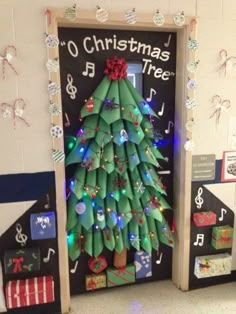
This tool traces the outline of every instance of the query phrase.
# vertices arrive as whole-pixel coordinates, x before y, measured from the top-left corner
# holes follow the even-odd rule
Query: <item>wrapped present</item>
[[[52,276],[43,276],[41,277],[36,277],[28,279],[18,280],[11,281],[7,282],[5,291],[6,297],[7,308],[9,309],[29,306],[41,304],[54,302],[54,282]]]
[[[122,285],[131,283],[135,282],[135,269],[134,265],[129,265],[124,268],[120,269],[112,268],[108,268],[106,272],[107,274],[107,286],[110,287]]]
[[[103,270],[107,268],[107,262],[105,257],[101,255],[95,258],[93,257],[89,259],[88,264],[90,270],[97,274],[102,272]]]
[[[20,249],[14,250],[9,250],[5,252],[4,257],[4,265],[5,273],[8,274],[12,274],[28,272],[36,271],[40,270],[40,252],[39,248],[24,248]]]
[[[105,273],[102,273],[98,274],[86,275],[85,279],[86,289],[87,291],[92,290],[94,290],[106,287],[106,275]]]
[[[227,225],[223,226],[212,227],[212,238],[211,242],[212,246],[216,249],[219,249],[232,248],[233,234],[233,229],[231,226]]]
[[[202,212],[194,213],[193,216],[193,220],[195,225],[200,227],[203,226],[215,225],[216,223],[216,214],[210,211],[208,212]]]
[[[135,251],[134,263],[136,271],[136,278],[138,279],[152,276],[152,263],[151,254],[147,253],[143,251],[137,251],[136,253]]]
[[[43,212],[41,213],[34,213],[30,215],[31,238],[32,240],[56,238],[56,226],[55,213],[53,212]]]
[[[204,278],[216,276],[227,275],[231,273],[232,257],[232,256],[226,253],[224,254],[220,254],[204,256],[199,256],[195,257],[195,262],[194,273],[197,278]]]

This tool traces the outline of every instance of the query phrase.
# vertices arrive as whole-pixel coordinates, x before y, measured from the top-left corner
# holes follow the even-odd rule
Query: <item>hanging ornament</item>
[[[68,7],[65,11],[64,13],[64,17],[69,20],[75,20],[77,16],[77,7],[75,3],[72,7]]]
[[[184,25],[185,21],[184,11],[181,11],[183,12],[177,14],[174,18],[174,21],[175,25],[180,26],[180,27]]]
[[[46,37],[45,41],[48,48],[54,48],[58,47],[59,43],[59,40],[57,36],[53,34],[48,34]]]
[[[163,14],[158,11],[160,10],[157,10],[153,17],[153,21],[155,25],[160,26],[161,26],[165,23],[165,19]]]
[[[120,132],[120,139],[123,144],[126,140],[127,142],[129,138],[127,133],[125,129],[122,129]]]
[[[186,102],[186,107],[188,110],[193,109],[196,105],[196,103],[194,99],[190,98],[188,98]]]
[[[194,73],[197,69],[198,67],[199,61],[190,61],[187,65],[187,69],[190,73]]]
[[[143,182],[140,181],[139,183],[137,180],[136,185],[134,188],[136,190],[137,190],[138,193],[144,193],[145,189],[144,185],[143,187]]]
[[[120,108],[120,105],[117,103],[115,103],[115,98],[113,97],[112,99],[106,98],[103,103],[104,107],[102,107],[106,110],[111,110],[115,109]]]
[[[132,10],[129,10],[125,12],[125,19],[127,23],[131,25],[135,24],[137,20],[137,17],[136,12],[134,7]]]
[[[54,103],[50,103],[49,106],[49,112],[53,115],[58,116],[62,111],[60,105]]]
[[[191,39],[190,37],[188,44],[188,48],[193,51],[194,51],[198,48],[199,44],[199,42],[195,39]]]
[[[185,127],[188,132],[192,132],[195,125],[194,119],[190,119],[192,120],[187,121],[185,125]]]
[[[188,151],[193,151],[195,147],[195,145],[193,141],[191,140],[187,140],[185,144],[184,145],[185,150]]]
[[[104,211],[102,207],[98,207],[97,212],[97,220],[100,222],[104,221],[105,219]]]
[[[88,112],[92,112],[94,108],[94,102],[93,97],[90,97],[88,101],[86,100],[85,99],[86,105],[86,109]]]
[[[103,23],[107,21],[108,19],[108,13],[105,9],[98,6],[97,5],[96,16],[97,21]]]
[[[60,86],[57,86],[59,85],[55,82],[49,82],[48,89],[49,95],[52,96],[58,95],[60,92]]]
[[[192,79],[188,79],[190,80],[187,82],[187,88],[190,90],[195,90],[196,89],[198,85],[196,80]]]
[[[86,168],[88,172],[89,171],[93,170],[93,159],[89,159],[87,160],[82,162],[81,165],[81,166]]]
[[[75,210],[77,214],[82,215],[86,210],[86,206],[84,202],[80,202],[76,204]]]
[[[49,59],[46,64],[47,70],[50,72],[58,72],[59,68],[59,61],[56,57],[56,59]]]
[[[65,157],[65,155],[63,151],[53,149],[52,152],[53,152],[52,154],[52,158],[55,162],[59,163],[63,161],[64,161]]]
[[[61,138],[63,135],[63,130],[60,126],[56,125],[52,127],[50,131],[51,136],[55,138]]]

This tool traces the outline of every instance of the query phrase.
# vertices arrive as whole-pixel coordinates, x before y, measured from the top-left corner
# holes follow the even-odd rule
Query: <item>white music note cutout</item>
[[[171,174],[171,171],[169,170],[160,170],[162,171],[157,171],[158,174],[162,174],[163,175],[167,174]]]
[[[163,101],[162,106],[160,111],[158,111],[158,115],[161,116],[164,114],[165,103]]]
[[[150,90],[150,94],[148,98],[145,99],[149,102],[152,100],[153,95],[156,95],[157,93],[155,89],[151,88]]]
[[[55,254],[55,250],[51,248],[48,249],[48,253],[47,257],[43,258],[43,262],[46,263],[48,263],[50,260],[51,255],[54,255]]]
[[[171,121],[168,122],[168,127],[165,131],[166,134],[169,134],[170,132],[170,128],[173,127],[174,127],[174,123]]]
[[[69,72],[67,75],[67,82],[68,82],[66,86],[66,91],[68,95],[69,95],[71,99],[75,99],[76,98],[77,88],[72,84],[73,82],[73,78],[71,74]]]
[[[168,41],[164,43],[165,48],[166,47],[169,47],[172,35],[170,34],[169,33],[168,40]]]
[[[219,221],[223,221],[224,217],[224,216],[227,212],[227,210],[223,208],[221,208],[221,216],[219,217]]]
[[[27,235],[23,234],[22,231],[22,227],[19,223],[17,224],[16,225],[16,229],[17,235],[16,233],[15,239],[17,243],[21,243],[20,244],[23,248],[26,244],[28,239]]]
[[[70,271],[73,275],[76,271],[78,266],[78,259],[75,264],[74,268],[70,269]]]
[[[160,253],[159,257],[156,261],[156,264],[161,264],[163,253]]]
[[[86,67],[85,71],[82,72],[82,75],[85,76],[89,76],[91,78],[95,76],[95,64],[90,62],[86,62]]]
[[[46,200],[47,202],[44,206],[45,209],[49,209],[50,207],[50,198],[48,193],[46,196]]]
[[[200,196],[203,194],[203,190],[201,186],[198,190],[198,193],[196,197],[195,198],[195,203],[198,209],[202,209],[201,208],[204,202],[204,199]]]
[[[64,125],[66,126],[64,127],[69,127],[70,125],[70,121],[68,116],[66,112],[65,115],[66,121]]]
[[[204,244],[204,234],[197,234],[196,241],[194,242],[194,246],[203,246]]]

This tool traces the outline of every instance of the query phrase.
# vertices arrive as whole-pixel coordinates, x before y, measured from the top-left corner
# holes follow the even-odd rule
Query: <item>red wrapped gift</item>
[[[88,264],[90,270],[97,274],[102,272],[103,270],[107,268],[108,265],[107,264],[106,258],[103,256],[101,255],[95,258],[93,258],[93,257],[89,259]]]
[[[216,224],[216,214],[210,211],[208,212],[202,212],[194,213],[193,216],[193,220],[195,225],[199,227],[203,226],[207,226]]]
[[[52,276],[43,276],[41,277],[36,277],[28,279],[9,281],[6,285],[6,301],[8,309],[15,308],[30,306],[35,305],[54,302],[54,282]]]

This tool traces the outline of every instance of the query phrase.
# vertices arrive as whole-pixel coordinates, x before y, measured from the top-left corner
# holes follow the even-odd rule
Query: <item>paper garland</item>
[[[165,23],[165,19],[163,14],[158,11],[160,10],[157,10],[153,17],[153,21],[155,25],[160,26],[161,26]]]
[[[65,160],[65,153],[62,151],[53,149],[52,152],[52,159],[57,163],[59,163]]]

